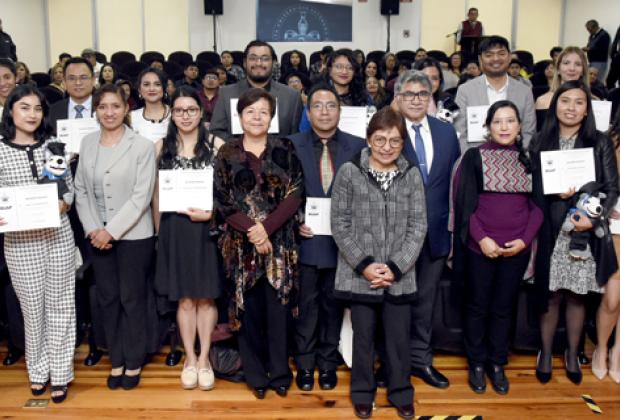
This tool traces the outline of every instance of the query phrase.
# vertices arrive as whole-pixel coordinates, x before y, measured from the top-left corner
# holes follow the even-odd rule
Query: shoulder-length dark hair
[[[326,65],[327,69],[325,76],[329,84],[333,84],[330,75],[331,69],[335,60],[340,57],[345,57],[353,67],[353,77],[349,85],[349,93],[352,103],[349,105],[356,106],[366,106],[368,103],[368,98],[360,71],[360,67],[355,58],[352,51],[349,49],[339,49],[330,55]]]
[[[184,97],[193,98],[200,109],[201,118],[198,127],[198,140],[194,148],[195,157],[191,160],[194,168],[198,169],[203,162],[211,162],[213,155],[213,143],[208,143],[209,134],[204,125],[204,112],[203,105],[196,90],[186,85],[177,88],[171,99],[171,107],[174,107],[175,101],[179,98]],[[159,160],[159,167],[162,169],[172,169],[175,157],[178,155],[178,142],[179,136],[178,129],[173,119],[171,119],[166,136],[163,139]]]
[[[581,123],[578,133],[578,137],[583,143],[585,147],[594,147],[597,140],[597,134],[595,120],[592,108],[592,97],[589,87],[580,80],[574,80],[562,84],[555,92],[550,103],[542,129],[538,134],[535,144],[533,144],[533,151],[557,150],[559,147],[559,138],[560,124],[556,114],[558,100],[561,95],[569,90],[576,89],[582,90],[585,94],[587,99],[587,113]]]
[[[136,89],[139,93],[143,77],[147,74],[151,73],[156,75],[160,82],[163,90],[163,94],[162,103],[166,104],[169,98],[167,92],[168,77],[166,73],[156,68],[148,67],[139,73],[136,79]],[[141,97],[138,105],[141,107],[145,106],[144,101]]]
[[[285,62],[281,63],[282,69],[282,74],[287,74],[293,71],[301,72],[307,75],[308,71],[307,66],[302,52],[298,50],[292,50],[289,55],[286,64]],[[290,60],[290,59],[293,54],[297,54],[300,58],[300,63],[298,68],[294,68]]]
[[[485,121],[485,126],[489,128],[497,111],[502,108],[509,108],[514,111],[518,122],[521,124],[522,120],[517,106],[512,102],[508,100],[500,100],[492,104],[488,109]],[[522,140],[521,131],[519,131],[515,143],[519,153],[519,160],[524,166],[527,172],[532,173],[532,163],[523,147]],[[489,139],[491,137],[489,133]]]
[[[99,73],[98,82],[100,86],[105,84],[108,83],[114,83],[119,79],[119,75],[118,70],[115,64],[110,62],[103,64]],[[103,78],[103,71],[106,67],[110,67],[113,71],[113,80],[110,82],[105,81]]]
[[[438,61],[430,56],[426,58],[415,62],[412,69],[414,70],[418,70],[422,71],[426,68],[433,67],[437,69],[439,75],[440,81],[439,87],[437,91],[433,94],[433,98],[436,103],[439,101],[443,91],[444,85],[444,79],[442,70],[440,65]]]
[[[95,91],[92,98],[93,108],[95,112],[100,104],[103,97],[106,93],[108,93],[116,95],[120,98],[122,103],[129,108],[128,99],[122,87],[118,84],[106,83]],[[131,127],[130,115],[128,111],[123,120],[123,123],[128,126]]]
[[[0,127],[0,136],[7,140],[13,140],[16,135],[16,129],[12,113],[12,109],[15,103],[27,96],[34,95],[39,99],[43,112],[43,117],[41,122],[34,132],[35,141],[42,142],[48,139],[51,133],[51,129],[45,120],[48,114],[49,108],[48,104],[43,94],[35,87],[29,84],[23,84],[14,88],[8,96],[4,106]]]

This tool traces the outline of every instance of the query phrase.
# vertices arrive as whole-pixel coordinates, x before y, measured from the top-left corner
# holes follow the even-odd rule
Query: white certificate
[[[342,131],[362,138],[366,138],[366,131],[368,119],[368,111],[366,106],[341,106],[340,117],[338,128]]]
[[[171,212],[184,211],[190,208],[195,208],[209,211],[213,209],[213,169],[210,167],[203,170],[159,170],[159,212]]]
[[[231,114],[231,131],[233,135],[239,135],[243,133],[237,109],[238,98],[230,98]],[[279,126],[277,98],[276,99],[276,111],[271,121],[268,131],[268,133],[279,133]]]
[[[36,184],[24,186],[0,188],[0,216],[7,224],[0,226],[0,232],[8,232],[48,228],[58,228],[60,224],[58,189],[55,183],[47,184]]]
[[[614,219],[609,218],[609,224],[610,232],[613,234],[620,234],[620,220]],[[620,212],[620,199],[615,206],[614,209],[616,212]]]
[[[592,107],[596,125],[596,129],[603,132],[607,131],[609,127],[611,116],[612,102],[606,101],[592,100]]]
[[[577,149],[541,152],[540,155],[544,194],[558,194],[567,192],[571,188],[578,190],[582,186],[587,183],[595,180],[595,172],[593,148],[579,148]]]
[[[331,212],[331,198],[324,198],[306,197],[305,218],[305,223],[312,231],[314,235],[332,235],[330,218]]]
[[[71,153],[79,153],[82,140],[86,135],[91,133],[100,129],[98,122],[93,118],[83,118],[79,119],[63,119],[57,121],[57,139],[67,145],[67,151]]]
[[[133,131],[142,136],[154,142],[156,142],[166,136],[168,128],[168,121],[160,123],[152,123],[147,121],[142,123],[136,124],[133,125]]]
[[[485,136],[487,131],[484,125],[489,105],[483,105],[481,106],[471,106],[467,107],[467,131],[468,135],[467,142],[485,142],[486,140]]]

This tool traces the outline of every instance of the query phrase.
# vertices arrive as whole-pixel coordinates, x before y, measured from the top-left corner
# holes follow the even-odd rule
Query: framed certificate
[[[577,149],[541,152],[540,155],[544,194],[558,194],[567,192],[571,187],[577,190],[587,183],[595,180],[595,172],[593,148],[579,148]]]
[[[49,184],[34,184],[25,186],[0,188],[0,216],[6,223],[0,227],[0,232],[9,232],[49,228],[56,228],[60,227],[60,221],[58,191],[57,184],[51,183]]]
[[[209,211],[213,209],[213,168],[210,167],[203,170],[159,170],[159,212],[173,212],[184,211],[190,208],[195,208]]]
[[[91,133],[100,129],[98,122],[93,118],[83,118],[79,119],[65,119],[57,121],[57,140],[66,144],[67,151],[71,153],[79,153],[82,140],[86,135]]]
[[[312,231],[314,235],[325,235],[332,236],[331,227],[331,198],[326,198],[306,197],[305,218],[305,223]]]

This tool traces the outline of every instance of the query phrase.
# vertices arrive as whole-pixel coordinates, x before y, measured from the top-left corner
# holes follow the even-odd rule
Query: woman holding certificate
[[[167,296],[170,301],[178,302],[177,319],[187,358],[180,378],[184,389],[200,387],[203,391],[214,387],[214,374],[208,359],[211,333],[217,321],[217,309],[214,301],[220,294],[220,267],[216,238],[211,234],[215,228],[212,211],[198,208],[180,209],[176,212],[159,212],[159,194],[156,188],[154,198],[155,223],[159,233],[155,286],[159,294]],[[174,94],[171,103],[172,120],[165,138],[156,143],[159,170],[187,170],[207,172],[212,166],[218,148],[223,142],[220,138],[209,138],[204,125],[204,111],[197,91],[187,86],[180,86]],[[200,340],[200,356],[195,354],[195,339],[197,332]]]
[[[12,283],[20,303],[25,325],[26,362],[32,395],[38,396],[45,392],[47,384],[51,382],[52,400],[56,403],[64,401],[67,395],[67,385],[74,379],[73,362],[76,328],[75,297],[75,262],[73,233],[66,213],[73,201],[73,188],[71,175],[69,171],[62,177],[67,188],[59,200],[60,227],[11,231],[11,220],[0,219],[0,224],[6,230],[4,244],[5,257]],[[15,88],[7,98],[0,127],[0,187],[17,187],[35,184],[44,176],[44,168],[49,141],[49,130],[44,121],[48,107],[43,95],[30,85],[23,85]]]
[[[465,153],[455,177],[455,221],[453,250],[455,278],[465,278],[465,346],[469,364],[469,385],[478,394],[486,391],[485,373],[490,379],[494,390],[501,395],[509,391],[509,383],[503,368],[507,363],[510,330],[519,287],[530,259],[531,245],[542,223],[542,211],[532,200],[531,163],[522,149],[520,136],[521,124],[518,108],[511,101],[499,100],[488,109],[485,125],[489,133],[487,142],[479,147],[470,149]]]
[[[566,303],[566,325],[568,346],[564,355],[565,369],[568,378],[576,384],[581,383],[582,375],[578,360],[578,351],[585,315],[585,295],[589,292],[601,293],[609,278],[618,268],[611,235],[607,229],[601,239],[592,233],[586,247],[589,256],[577,259],[569,253],[571,235],[560,227],[566,222],[572,222],[577,232],[591,231],[593,227],[588,217],[573,216],[569,211],[576,203],[581,193],[573,188],[561,194],[544,195],[541,165],[541,152],[548,151],[592,148],[594,161],[596,183],[588,183],[595,189],[606,194],[603,204],[605,215],[613,208],[618,196],[618,171],[614,147],[610,139],[596,130],[589,88],[580,80],[574,80],[563,84],[555,91],[544,126],[531,145],[532,159],[534,166],[534,197],[544,214],[544,219],[539,236],[535,270],[537,308],[542,315],[540,320],[542,347],[538,356],[536,375],[540,382],[547,383],[552,376],[552,348],[562,302]]]
[[[79,217],[92,248],[92,261],[96,286],[96,293],[102,312],[102,321],[112,369],[106,383],[110,389],[131,389],[138,385],[147,349],[147,279],[152,269],[154,249],[154,231],[150,205],[156,177],[155,150],[153,142],[133,132],[128,125],[129,106],[123,88],[107,83],[93,94],[93,104],[101,129],[84,137],[80,149],[80,157],[75,180],[76,204]]]
[[[331,219],[332,234],[339,250],[334,296],[350,302],[353,331],[353,360],[351,376],[351,396],[356,416],[367,419],[371,416],[377,386],[374,374],[375,336],[378,328],[383,331],[385,342],[385,361],[387,368],[388,401],[395,406],[400,417],[410,419],[414,417],[413,390],[410,381],[410,308],[416,292],[416,278],[415,265],[422,247],[427,230],[427,224],[424,186],[420,171],[401,154],[407,134],[403,118],[388,106],[374,114],[367,129],[368,146],[353,161],[345,163],[338,172],[332,186]]]
[[[247,382],[258,399],[264,399],[268,387],[275,389],[278,395],[286,396],[292,377],[288,362],[288,338],[289,301],[297,291],[298,241],[295,234],[300,227],[295,215],[303,200],[304,188],[301,166],[291,141],[269,136],[268,129],[275,112],[275,99],[263,89],[252,88],[240,96],[237,107],[244,136],[228,142],[219,149],[215,166],[215,199],[227,224],[219,242],[229,283],[233,287],[231,302],[230,321],[234,329],[239,329],[239,348]]]

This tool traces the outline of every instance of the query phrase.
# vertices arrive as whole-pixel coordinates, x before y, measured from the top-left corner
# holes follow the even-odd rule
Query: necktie
[[[424,184],[426,184],[428,179],[428,169],[426,159],[426,154],[423,140],[420,131],[421,125],[417,124],[413,124],[412,127],[415,132],[415,150]]]
[[[328,146],[328,139],[320,139],[323,144],[323,148],[321,156],[320,165],[321,181],[324,192],[327,193],[331,185],[333,177],[333,168]]]
[[[79,104],[74,106],[75,112],[76,110],[75,118],[78,119],[84,118],[83,113],[82,113],[85,109],[86,108],[82,105]]]

